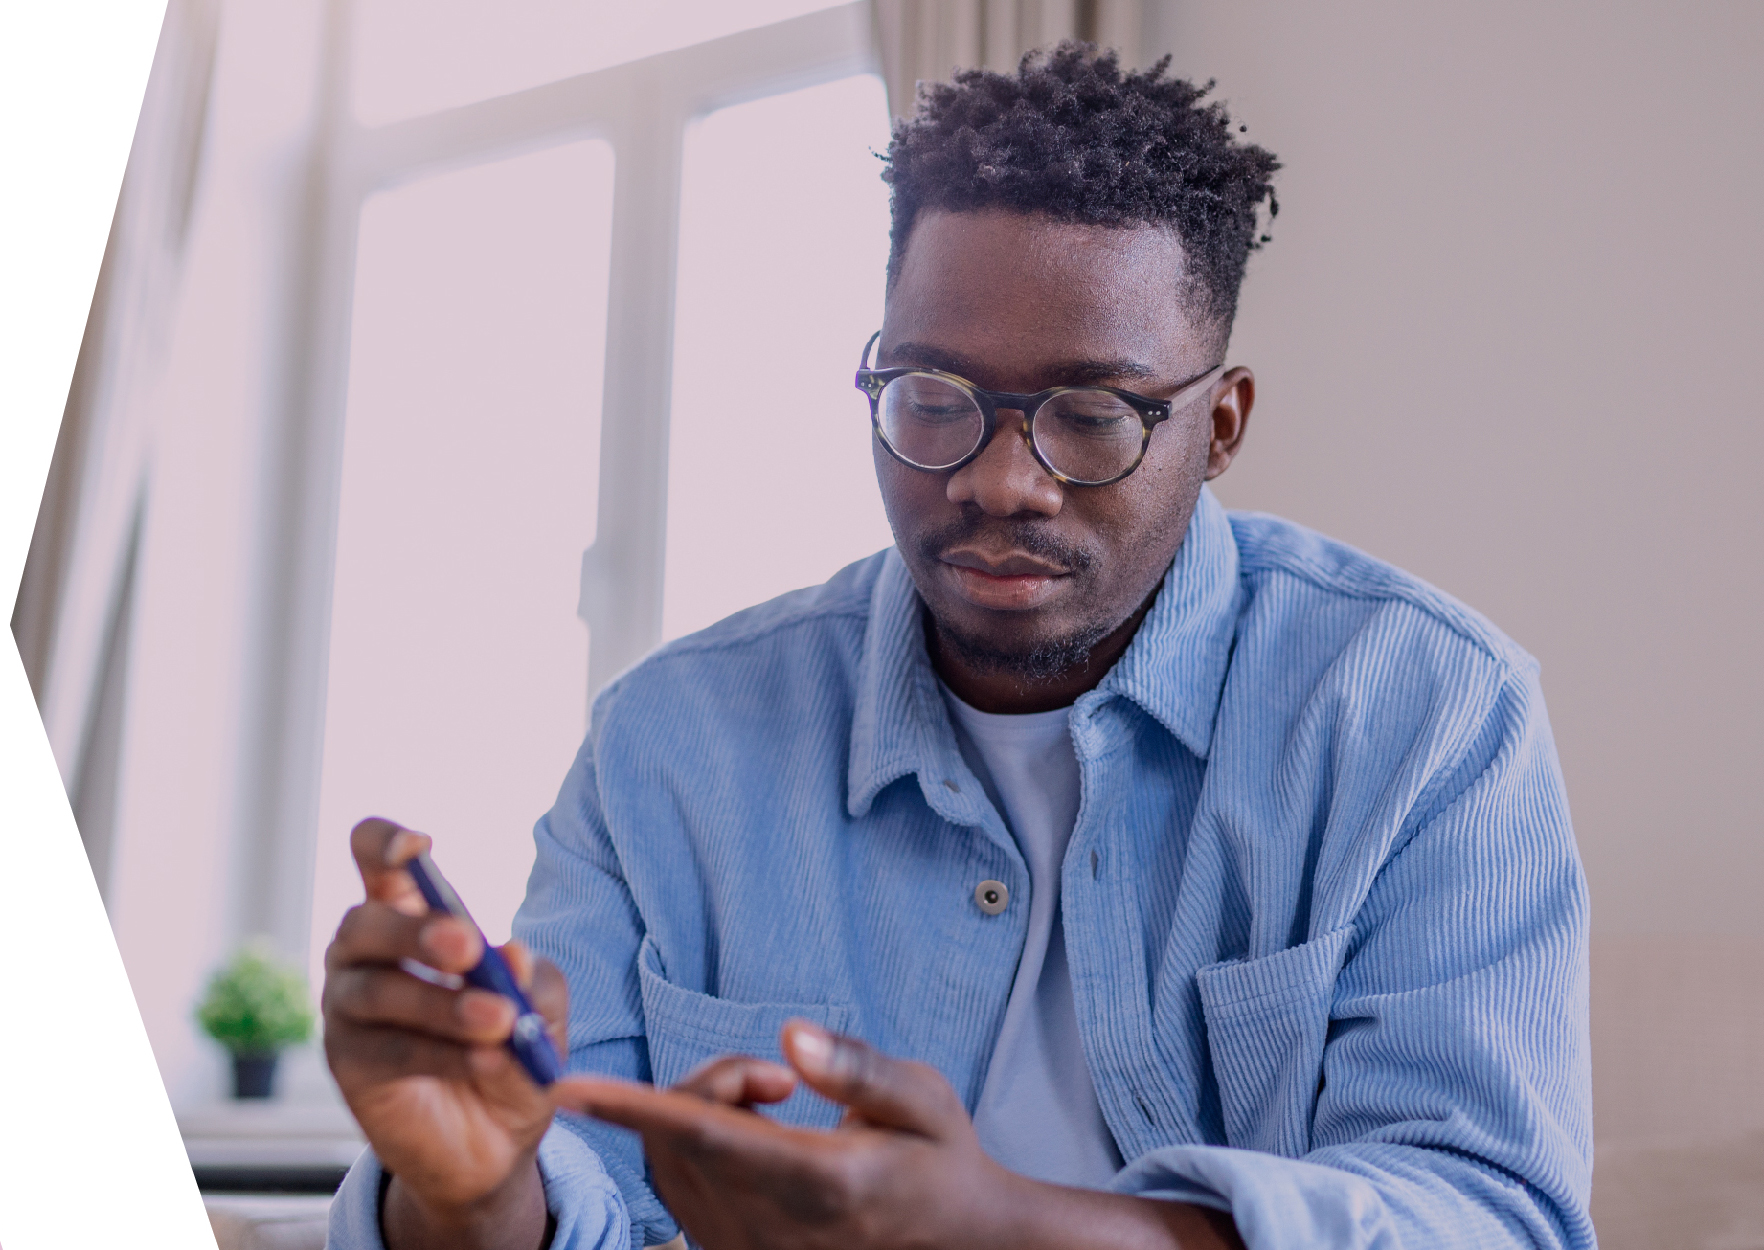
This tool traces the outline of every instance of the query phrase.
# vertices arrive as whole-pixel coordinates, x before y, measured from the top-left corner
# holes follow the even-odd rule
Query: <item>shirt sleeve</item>
[[[594,1153],[569,1132],[555,1123],[540,1143],[538,1161],[550,1212],[557,1223],[550,1250],[627,1250],[633,1235],[620,1192]],[[386,1250],[380,1232],[380,1195],[383,1172],[371,1148],[359,1156],[333,1200],[329,1214],[327,1250]]]
[[[1133,1161],[1113,1182],[1119,1192],[1192,1201],[1230,1211],[1249,1250],[1383,1250],[1398,1247],[1594,1247],[1588,1207],[1591,1176],[1591,1114],[1586,941],[1588,905],[1560,772],[1534,669],[1511,677],[1430,812],[1417,813],[1414,833],[1386,860],[1356,917],[1332,998],[1308,1151],[1297,1158],[1202,1144],[1164,1147]]]
[[[596,701],[593,728],[561,788],[556,804],[535,826],[536,857],[525,898],[513,924],[513,935],[561,968],[571,991],[566,1070],[641,1082],[652,1081],[638,969],[638,953],[645,931],[605,819],[596,754],[605,717],[619,694],[616,684]],[[585,1117],[560,1113],[556,1125],[597,1158],[616,1186],[629,1219],[632,1247],[666,1244],[678,1234],[678,1226],[652,1188],[638,1135]]]

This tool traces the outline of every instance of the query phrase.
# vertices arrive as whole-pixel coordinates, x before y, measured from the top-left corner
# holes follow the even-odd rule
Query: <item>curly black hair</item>
[[[1214,88],[1167,76],[1169,56],[1145,71],[1122,73],[1117,53],[1086,43],[1068,41],[1024,56],[1014,75],[975,69],[956,72],[952,82],[921,86],[914,116],[895,122],[882,177],[893,188],[889,285],[896,279],[909,235],[919,215],[929,209],[968,211],[999,208],[1071,222],[1124,227],[1156,223],[1174,229],[1187,261],[1186,297],[1197,315],[1228,333],[1249,253],[1269,239],[1258,227],[1259,206],[1266,200],[1270,219],[1278,210],[1270,179],[1281,166],[1272,152],[1235,138],[1225,106],[1205,99]]]

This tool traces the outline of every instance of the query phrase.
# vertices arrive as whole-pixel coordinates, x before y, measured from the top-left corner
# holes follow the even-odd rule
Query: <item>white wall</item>
[[[1244,457],[1218,485],[1227,505],[1281,512],[1405,567],[1483,610],[1539,659],[1593,898],[1596,1119],[1599,1140],[1719,1138],[1764,1128],[1764,824],[1752,780],[1764,750],[1764,576],[1764,414],[1757,374],[1764,309],[1764,244],[1756,226],[1764,189],[1764,4],[1698,3],[1409,5],[1387,0],[1311,5],[1253,0],[1180,0],[1154,12],[1146,48],[1173,51],[1178,73],[1218,80],[1220,97],[1283,162],[1273,243],[1252,260],[1231,360],[1257,370],[1260,395]]]

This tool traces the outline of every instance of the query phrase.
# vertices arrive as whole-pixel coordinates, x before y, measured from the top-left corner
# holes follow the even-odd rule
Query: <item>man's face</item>
[[[1083,663],[1090,648],[1136,622],[1183,539],[1203,481],[1228,465],[1243,423],[1234,410],[1216,434],[1214,404],[1200,396],[1155,428],[1141,465],[1127,478],[1104,487],[1062,486],[1039,466],[1021,436],[1022,414],[1001,409],[995,434],[977,458],[954,473],[929,473],[900,464],[877,442],[874,452],[882,496],[901,554],[935,620],[940,642],[976,672],[1006,672],[1036,682]],[[986,389],[1031,394],[1056,385],[1106,384],[1160,399],[1219,363],[1217,334],[1191,320],[1182,303],[1183,253],[1173,233],[1156,227],[1110,228],[1062,223],[1010,212],[930,213],[916,221],[888,299],[878,367],[921,366],[948,370]],[[1228,376],[1212,389],[1246,416],[1253,385]]]

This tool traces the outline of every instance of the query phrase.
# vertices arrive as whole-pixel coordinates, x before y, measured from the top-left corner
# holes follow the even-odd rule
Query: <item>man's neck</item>
[[[1086,651],[1084,659],[1047,676],[1028,676],[1000,665],[980,665],[968,659],[946,638],[933,619],[927,619],[927,639],[935,672],[959,699],[980,711],[997,714],[1027,714],[1067,707],[1099,684],[1131,642],[1159,593],[1156,587],[1132,616]]]

